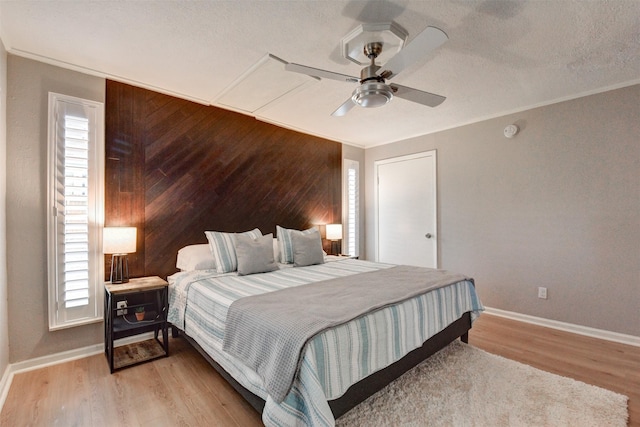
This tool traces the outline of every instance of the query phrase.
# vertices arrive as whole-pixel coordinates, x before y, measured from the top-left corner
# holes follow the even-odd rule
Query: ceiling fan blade
[[[441,104],[446,98],[442,96],[403,86],[394,84],[390,84],[390,85],[394,92],[394,96],[414,102],[431,107],[435,107]]]
[[[355,104],[351,98],[349,98],[337,109],[330,115],[334,116],[339,117],[343,116],[355,106]]]
[[[384,76],[385,79],[390,79],[399,73],[409,65],[422,58],[448,40],[448,36],[441,30],[435,27],[427,27],[424,31],[417,36],[406,46],[395,55],[382,66],[377,74]]]
[[[329,71],[301,65],[293,63],[289,63],[285,65],[285,70],[295,72],[308,75],[314,77],[323,78],[341,81],[352,82],[357,82],[360,80],[358,78]]]

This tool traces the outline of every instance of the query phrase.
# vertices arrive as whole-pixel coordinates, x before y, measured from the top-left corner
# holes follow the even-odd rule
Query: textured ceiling
[[[354,108],[343,118],[329,116],[354,90],[355,84],[317,79],[285,90],[277,100],[249,113],[259,119],[299,131],[363,147],[384,144],[586,94],[640,82],[640,0],[572,0],[483,1],[463,0],[404,1],[188,1],[0,1],[0,34],[8,52],[218,106],[222,95],[228,95],[230,86],[269,54],[287,61],[357,76],[361,67],[340,56],[340,40],[360,24],[394,21],[409,33],[407,44],[427,26],[435,26],[448,33],[449,41],[396,76],[392,82],[445,96],[448,100],[434,109],[397,98],[384,107],[372,109]],[[278,85],[284,78],[265,79],[264,85]]]

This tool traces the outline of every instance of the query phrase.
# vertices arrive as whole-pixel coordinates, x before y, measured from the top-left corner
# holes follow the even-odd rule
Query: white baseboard
[[[537,325],[551,328],[577,334],[614,342],[640,347],[640,337],[599,329],[558,321],[494,308],[489,307],[485,307],[485,313]]]
[[[0,411],[2,410],[14,376],[16,374],[46,367],[104,353],[104,344],[93,345],[27,360],[8,365],[0,381]],[[153,332],[142,334],[118,340],[114,344],[114,346],[124,345],[153,338]]]

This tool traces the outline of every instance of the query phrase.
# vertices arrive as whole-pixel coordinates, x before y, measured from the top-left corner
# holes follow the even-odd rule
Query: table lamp
[[[127,254],[136,252],[136,233],[137,231],[135,227],[105,227],[103,231],[103,249],[105,254],[112,254],[110,280],[111,284],[119,284],[129,282],[128,259]]]
[[[331,249],[332,255],[335,254],[334,245],[338,246],[337,245],[337,241],[342,239],[342,224],[326,224],[326,239],[331,241]]]

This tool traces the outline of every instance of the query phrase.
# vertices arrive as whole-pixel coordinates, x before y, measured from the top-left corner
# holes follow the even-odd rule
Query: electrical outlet
[[[123,301],[117,301],[116,305],[117,311],[116,313],[118,317],[128,313],[126,309],[123,309],[127,307],[127,301],[125,300]]]
[[[543,299],[547,299],[547,288],[545,287],[538,287],[538,298]]]

